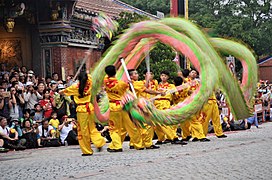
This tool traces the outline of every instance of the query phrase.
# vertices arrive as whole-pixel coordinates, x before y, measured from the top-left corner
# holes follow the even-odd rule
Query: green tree
[[[233,38],[239,41],[242,41],[249,45],[256,53],[259,56],[272,55],[272,34],[271,30],[272,22],[272,5],[271,0],[230,0],[226,1],[222,0],[189,0],[189,18],[205,29],[207,29],[209,34],[213,36],[218,36],[222,37]],[[160,0],[121,0],[124,2],[150,13],[155,14],[157,10],[163,12],[167,15],[170,11],[170,1]]]
[[[147,12],[152,14],[156,14],[157,12],[158,11],[162,12],[166,15],[170,13],[170,0],[132,0],[121,0],[124,2],[140,9]]]
[[[177,71],[177,67],[175,62],[171,61],[175,58],[175,53],[172,48],[162,43],[158,42],[155,47],[150,53],[150,67],[154,74],[155,79],[160,79],[160,72],[163,70],[167,70],[170,72],[170,76],[172,77],[176,76]],[[124,30],[128,28],[134,23],[140,22],[141,21],[148,20],[148,18],[144,16],[135,13],[133,14],[126,12],[121,12],[117,21],[119,24],[119,29],[117,34],[121,34]],[[146,64],[144,60],[139,67],[138,70],[140,74],[140,78],[143,78],[142,74],[146,68]]]
[[[215,0],[190,0],[189,3],[189,10],[190,19],[195,20],[200,26],[208,28],[212,28],[215,33],[216,34],[222,37],[225,37],[237,39],[238,41],[242,41],[249,45],[256,53],[259,56],[272,54],[272,32],[271,34],[272,6],[271,1],[267,0],[233,0],[229,1]]]
[[[177,74],[177,68],[178,70],[176,63],[172,61],[175,57],[175,53],[172,48],[162,43],[158,42],[156,45],[156,46],[150,53],[150,68],[154,74],[154,78],[158,80],[160,80],[160,72],[164,70],[166,70],[170,72],[170,79],[172,80]],[[139,75],[143,75],[143,73],[146,69],[146,64],[144,60],[140,65],[138,69],[138,72],[141,74]],[[140,79],[142,79],[145,77],[141,76]]]
[[[149,20],[149,18],[145,16],[141,15],[140,15],[136,13],[121,12],[119,15],[119,19],[118,17],[117,21],[119,25],[118,33],[116,34],[119,34],[123,32],[123,31],[127,29],[134,23],[140,22],[145,20]]]

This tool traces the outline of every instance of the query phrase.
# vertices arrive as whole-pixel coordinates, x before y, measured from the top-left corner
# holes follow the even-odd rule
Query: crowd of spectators
[[[58,94],[58,91],[72,84],[72,80],[73,76],[69,75],[65,81],[59,79],[58,73],[53,73],[52,76],[44,78],[37,76],[32,70],[28,70],[25,66],[12,68],[9,72],[7,69],[6,64],[2,63],[0,67],[0,151],[6,151],[9,149],[22,150],[28,148],[34,148],[46,146],[58,146],[62,144],[78,144],[77,139],[77,125],[75,117],[76,117],[76,105],[71,97],[62,96]]]
[[[233,117],[222,92],[220,91],[217,92],[217,99],[219,107],[221,124],[224,131],[228,131],[243,130],[250,129],[252,125],[255,125],[257,129],[258,127],[259,129],[259,124],[264,122],[271,121],[272,119],[272,110],[271,106],[272,102],[272,97],[271,90],[272,84],[268,84],[268,82],[266,81],[260,80],[257,85],[257,88],[255,97],[252,109],[253,113],[252,116],[245,119],[237,120]],[[213,132],[212,123],[210,126],[209,132]]]

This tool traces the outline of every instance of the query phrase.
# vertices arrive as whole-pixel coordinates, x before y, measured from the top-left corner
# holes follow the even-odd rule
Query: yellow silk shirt
[[[113,111],[120,111],[122,108],[120,103],[121,99],[128,90],[128,84],[123,81],[117,80],[116,78],[112,77],[106,77],[104,80],[104,84],[105,90],[107,93],[110,103],[110,110]]]
[[[84,91],[84,97],[81,98],[79,97],[80,95],[78,91],[79,87],[79,83],[75,84],[74,84],[71,86],[70,86],[64,90],[63,91],[66,96],[74,96],[74,100],[77,105],[78,105],[76,111],[79,112],[90,112],[94,109],[92,104],[90,103],[91,97],[92,80],[91,75],[88,75],[88,79],[85,86]]]
[[[157,80],[153,80],[149,82],[147,90],[148,89],[152,89],[150,90],[156,91],[158,88],[158,81]],[[145,92],[142,92],[140,95],[140,97],[145,97],[143,98],[149,99],[155,96],[155,95],[150,94]],[[146,82],[144,79],[143,82],[144,86]]]
[[[144,93],[145,88],[146,89],[145,85],[143,81],[132,81],[133,86],[135,90],[137,97],[140,97],[141,94]]]
[[[172,99],[172,94],[168,93],[164,96],[161,96],[161,97],[155,100],[154,105],[155,105],[157,109],[166,109],[170,108]],[[169,84],[168,82],[164,84],[160,83],[158,86],[158,89],[163,89],[170,90],[175,89],[175,88],[174,84]]]
[[[189,85],[191,86],[190,89],[191,91],[195,91],[200,85],[198,81],[197,80],[193,80],[190,78],[185,78],[185,81],[191,84]]]
[[[188,93],[190,88],[188,88],[190,87],[186,88],[180,91],[174,93],[172,99],[173,97],[173,105],[175,105],[183,101],[184,101],[185,98],[189,96]]]

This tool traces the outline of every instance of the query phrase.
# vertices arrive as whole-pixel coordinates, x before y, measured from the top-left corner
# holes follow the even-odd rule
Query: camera
[[[18,95],[19,94],[22,94],[22,90],[17,90]]]

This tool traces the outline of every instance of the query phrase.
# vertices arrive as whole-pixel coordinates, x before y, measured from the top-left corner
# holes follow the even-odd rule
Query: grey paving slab
[[[212,135],[209,136],[212,142],[190,142],[185,146],[167,144],[156,150],[130,150],[128,147],[128,142],[124,142],[124,152],[120,153],[108,153],[106,149],[102,152],[95,152],[93,156],[86,157],[82,157],[79,146],[73,146],[53,148],[47,148],[9,152],[4,154],[0,154],[0,159],[1,179],[5,180],[18,179],[97,179],[116,179],[120,180],[125,179],[137,179],[141,180],[146,179],[190,179],[194,180],[203,179],[215,179],[219,180],[224,179],[255,179],[272,180],[272,123],[265,123],[260,126],[261,128],[252,127],[251,130],[228,133],[228,138],[220,139]]]

